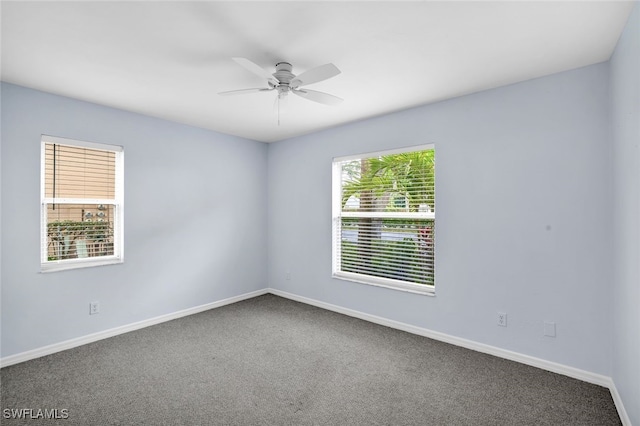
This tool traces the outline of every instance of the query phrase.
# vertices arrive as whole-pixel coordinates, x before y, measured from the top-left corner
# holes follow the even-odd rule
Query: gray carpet
[[[6,368],[0,370],[1,409],[23,408],[68,410],[68,420],[58,420],[58,424],[73,425],[428,425],[612,425],[621,424],[609,391],[605,388],[509,361],[363,321],[270,295],[256,298],[111,338]],[[47,420],[2,420],[2,424],[53,424]]]

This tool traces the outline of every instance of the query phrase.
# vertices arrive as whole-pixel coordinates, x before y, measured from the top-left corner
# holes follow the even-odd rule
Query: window
[[[123,147],[71,140],[42,135],[41,203],[41,268],[43,272],[116,263],[123,262]]]
[[[404,150],[388,151],[333,159],[333,277],[420,293],[433,293],[435,287],[434,258],[435,202],[435,149],[432,145]]]

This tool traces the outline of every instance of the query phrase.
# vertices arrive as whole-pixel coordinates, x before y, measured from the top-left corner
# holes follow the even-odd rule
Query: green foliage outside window
[[[77,258],[102,256],[113,255],[113,224],[109,222],[55,221],[47,223],[48,253],[48,260],[53,261]]]
[[[434,237],[435,219],[414,218],[377,218],[373,217],[341,217],[341,271],[350,272],[434,286]],[[435,212],[435,154],[433,149],[386,155],[350,161],[342,164],[342,212],[400,212],[404,213]]]

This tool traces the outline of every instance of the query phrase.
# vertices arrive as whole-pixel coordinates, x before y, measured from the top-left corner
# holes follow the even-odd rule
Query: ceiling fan
[[[285,99],[288,93],[292,93],[303,98],[326,105],[336,105],[342,102],[343,99],[330,94],[301,87],[326,80],[337,75],[341,72],[336,66],[330,63],[306,71],[297,76],[291,72],[293,68],[291,64],[287,62],[280,62],[275,65],[275,72],[271,73],[248,59],[239,57],[233,57],[234,61],[249,71],[267,80],[268,87],[262,88],[252,88],[228,91],[217,93],[224,96],[260,92],[276,91],[278,95],[276,101],[278,102]]]

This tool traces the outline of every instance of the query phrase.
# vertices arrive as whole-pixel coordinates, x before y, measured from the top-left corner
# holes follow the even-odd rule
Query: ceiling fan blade
[[[228,91],[223,92],[219,92],[218,95],[226,96],[231,95],[250,93],[275,90],[274,89],[268,88],[252,88],[248,89],[243,89]]]
[[[344,101],[343,99],[326,93],[307,89],[297,89],[295,90],[291,90],[291,92],[306,99],[323,104],[328,105],[337,105]]]
[[[273,77],[271,73],[266,70],[248,59],[240,57],[233,57],[232,59],[247,70],[262,78],[268,79],[266,80],[277,83]]]
[[[291,87],[297,88],[301,86],[311,84],[325,80],[335,76],[341,73],[341,72],[334,64],[330,63],[312,69],[302,73],[293,79],[290,83]]]

